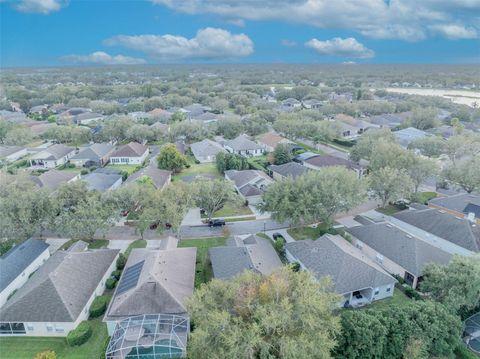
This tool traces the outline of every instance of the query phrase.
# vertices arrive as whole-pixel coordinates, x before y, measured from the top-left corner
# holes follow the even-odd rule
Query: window
[[[33,331],[34,329],[34,327],[32,323],[27,323],[26,326],[28,331]]]
[[[375,288],[374,295],[378,295],[380,291],[379,288]]]
[[[55,331],[58,333],[63,333],[65,331],[63,327],[55,325]]]
[[[386,288],[386,292],[390,292],[391,290],[391,286],[389,286]]]
[[[24,323],[0,323],[0,334],[7,334],[5,335],[12,334],[26,334]]]
[[[47,332],[53,332],[53,328],[52,324],[48,323],[46,325]]]

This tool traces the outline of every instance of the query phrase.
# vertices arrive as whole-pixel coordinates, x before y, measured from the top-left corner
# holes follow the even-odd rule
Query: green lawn
[[[139,167],[142,167],[139,165],[115,165],[109,164],[105,167],[116,169],[120,171],[124,171],[128,173],[128,175],[130,175],[135,172],[136,172]]]
[[[182,177],[186,176],[190,176],[203,175],[212,176],[216,178],[224,178],[218,171],[215,163],[204,163],[198,164],[192,163],[189,168],[186,168],[179,173],[172,176],[172,181],[179,181]]]
[[[107,246],[109,242],[108,240],[93,240],[88,242],[89,243],[88,248],[91,249],[98,249],[107,247]]]
[[[296,143],[306,151],[312,152],[315,153],[322,155],[324,155],[324,152],[306,144],[299,142]]]
[[[411,300],[411,299],[407,297],[404,293],[397,288],[395,288],[393,296],[389,298],[384,299],[374,302],[373,303],[369,305],[364,307],[365,308],[374,308],[379,309],[388,307],[394,305],[407,305]]]
[[[267,168],[270,164],[268,157],[268,155],[261,155],[263,156],[259,156],[249,157],[247,161],[252,169],[258,170],[266,172]]]
[[[437,197],[437,193],[435,192],[420,192],[415,195],[414,196],[414,201],[423,204],[425,204],[430,200]]]
[[[315,240],[317,239],[328,231],[332,234],[336,234],[339,232],[334,229],[330,229],[326,226],[321,224],[314,228],[306,226],[302,227],[291,228],[286,231],[291,236],[296,240],[300,240],[311,239]]]
[[[225,244],[226,238],[224,237],[214,237],[210,238],[201,238],[195,239],[181,240],[178,245],[180,247],[196,247],[197,249],[196,267],[195,282],[195,287],[198,288],[202,283],[206,283],[213,277],[213,273],[210,262],[208,256],[208,250],[210,247],[221,246]]]
[[[128,256],[133,249],[138,248],[145,248],[147,244],[146,240],[136,240],[130,244],[125,252],[125,256],[129,257]]]
[[[391,205],[388,205],[384,208],[377,208],[376,211],[389,216],[394,214],[400,211],[400,209],[395,206]]]
[[[249,217],[245,217],[225,219],[225,222],[234,222],[247,221],[254,220],[257,218],[254,216],[247,216]]]
[[[249,207],[242,204],[239,205],[234,203],[226,203],[221,209],[213,213],[213,217],[227,217],[234,216],[251,215],[253,214]],[[202,218],[207,218],[207,216],[202,214]]]
[[[104,350],[104,346],[108,336],[106,324],[102,322],[102,317],[89,321],[92,326],[93,332],[91,338],[85,343],[79,346],[73,347],[68,346],[65,338],[39,337],[18,337],[0,338],[0,358],[5,359],[32,359],[38,353],[43,351],[52,350],[56,352],[58,359],[83,359],[90,358],[94,359],[101,358]]]

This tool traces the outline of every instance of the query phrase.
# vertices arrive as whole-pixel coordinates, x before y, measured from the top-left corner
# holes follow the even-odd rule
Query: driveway
[[[69,241],[69,239],[63,238],[49,238],[44,241],[48,244],[49,244],[49,250],[50,254],[52,254],[56,252],[62,245]]]
[[[193,208],[189,209],[182,221],[181,226],[193,226],[202,225],[201,217],[200,208],[196,207],[197,208]]]
[[[134,240],[112,240],[108,242],[107,248],[112,249],[119,249],[122,253],[125,252],[128,247]]]
[[[295,242],[295,239],[288,234],[287,229],[277,229],[279,230],[268,231],[264,233],[273,239],[273,235],[274,233],[278,233],[282,235],[287,243]]]

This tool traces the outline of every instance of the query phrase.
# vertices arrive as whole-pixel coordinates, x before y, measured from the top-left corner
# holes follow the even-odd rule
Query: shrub
[[[478,357],[472,352],[465,347],[462,342],[457,348],[456,348],[454,352],[456,356],[457,359],[478,359]]]
[[[116,270],[114,271],[113,271],[111,275],[116,279],[119,280],[122,272],[121,270]]]
[[[108,304],[107,297],[103,296],[99,296],[95,298],[90,307],[90,316],[91,318],[95,318],[100,316],[104,314]]]
[[[122,253],[121,252],[116,262],[117,271],[118,270],[122,270],[125,266],[127,259],[127,257]]]
[[[90,325],[87,321],[82,321],[77,328],[69,332],[66,338],[67,342],[70,346],[77,346],[83,344],[88,341],[88,340],[92,334],[92,329]]]
[[[116,285],[117,281],[115,278],[108,278],[106,282],[106,288],[109,289],[114,289]]]
[[[403,287],[405,288],[404,291],[405,295],[412,299],[416,299],[417,300],[421,299],[420,295],[417,292],[417,291],[412,288],[408,286],[407,287]]]
[[[82,169],[80,173],[82,174],[80,175],[86,175],[90,172],[89,171],[88,169]]]
[[[297,262],[292,263],[291,265],[293,272],[299,272],[301,268],[299,263]]]
[[[43,351],[45,352],[40,352],[35,355],[34,359],[57,359],[57,356],[55,352],[53,351]]]

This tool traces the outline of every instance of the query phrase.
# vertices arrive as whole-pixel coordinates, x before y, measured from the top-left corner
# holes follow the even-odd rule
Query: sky
[[[480,63],[480,0],[194,0],[0,0],[0,67],[29,67],[83,65],[112,65],[178,63],[383,63]]]

